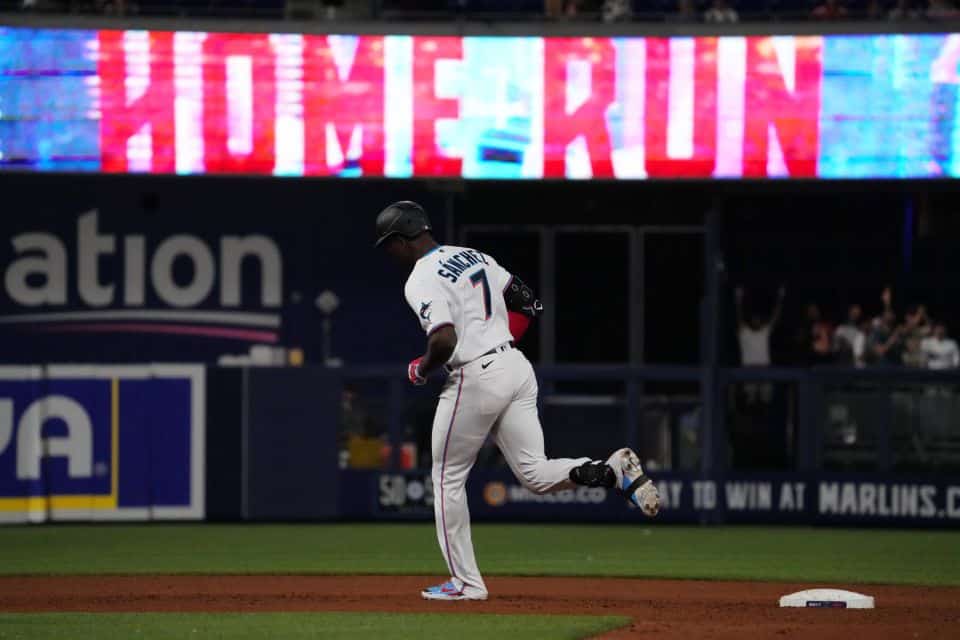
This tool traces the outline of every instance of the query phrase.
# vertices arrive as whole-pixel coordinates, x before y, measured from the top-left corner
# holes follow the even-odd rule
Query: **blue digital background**
[[[821,98],[819,176],[827,178],[863,178],[886,177],[898,178],[960,176],[960,166],[953,152],[957,147],[956,106],[956,85],[945,87],[931,81],[931,67],[947,37],[943,35],[883,35],[879,36],[830,36],[824,38],[823,81]]]
[[[99,140],[99,121],[96,117],[96,88],[89,80],[97,78],[96,47],[97,39],[95,31],[0,28],[0,167],[41,171],[96,171],[100,169]]]

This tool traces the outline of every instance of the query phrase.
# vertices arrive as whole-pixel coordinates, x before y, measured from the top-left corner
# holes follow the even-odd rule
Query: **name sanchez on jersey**
[[[468,269],[479,264],[489,265],[484,255],[476,250],[468,249],[455,254],[440,263],[441,268],[437,272],[439,276],[450,280],[451,282],[456,283],[459,277]]]

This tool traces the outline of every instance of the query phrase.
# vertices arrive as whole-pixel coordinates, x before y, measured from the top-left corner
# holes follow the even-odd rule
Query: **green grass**
[[[192,638],[228,638],[232,640],[279,638],[294,640],[310,638],[401,639],[456,638],[460,640],[500,637],[515,639],[580,638],[597,634],[627,624],[630,620],[624,617],[523,615],[515,616],[480,614],[411,614],[362,612],[358,613],[261,613],[239,614],[185,614],[165,613],[109,614],[48,613],[42,614],[0,614],[0,640],[28,639],[33,640],[58,639],[81,640],[129,640],[133,638],[182,640]]]
[[[474,539],[481,568],[487,575],[570,575],[769,580],[774,581],[960,585],[960,532],[802,528],[734,527],[514,525],[475,525]],[[288,525],[113,525],[0,527],[0,574],[271,573],[324,574],[446,574],[432,524],[351,525],[343,524]]]

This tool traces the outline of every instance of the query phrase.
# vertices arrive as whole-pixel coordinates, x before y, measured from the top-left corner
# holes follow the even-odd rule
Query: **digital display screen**
[[[368,36],[0,28],[0,168],[42,171],[85,171],[180,174],[253,174],[287,176],[459,177],[473,179],[855,178],[957,177],[960,34],[611,38]]]

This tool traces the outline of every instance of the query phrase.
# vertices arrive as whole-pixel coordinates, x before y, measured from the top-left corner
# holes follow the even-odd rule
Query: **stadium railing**
[[[705,367],[689,366],[567,365],[538,366],[541,417],[547,437],[548,454],[599,457],[624,444],[637,448],[653,468],[707,472],[737,469],[737,447],[753,441],[754,446],[783,449],[753,468],[803,471],[826,470],[915,471],[960,469],[960,371],[936,371],[899,368],[720,368],[712,386]],[[396,367],[343,367],[338,376],[358,397],[370,425],[366,433],[389,444],[385,468],[400,468],[403,443],[418,445],[417,467],[429,467],[429,434],[440,380],[423,390],[411,388]],[[773,394],[765,403],[745,406],[738,392],[747,384],[772,386]],[[736,436],[745,417],[748,425],[743,439]]]

